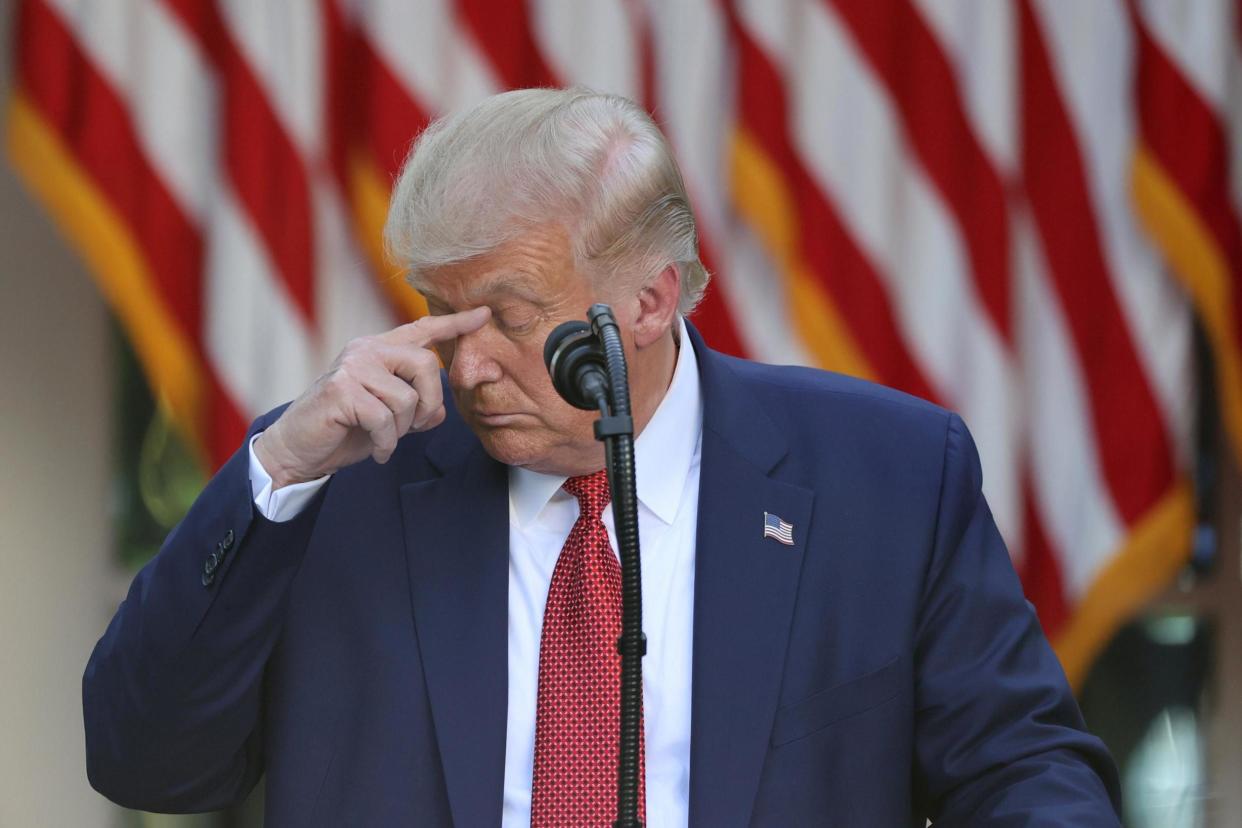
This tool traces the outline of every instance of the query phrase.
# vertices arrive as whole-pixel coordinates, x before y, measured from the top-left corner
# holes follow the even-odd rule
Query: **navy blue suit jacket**
[[[692,333],[700,365],[704,413],[694,604],[690,821],[693,826],[921,826],[929,816],[940,826],[1116,826],[1117,780],[1103,745],[1087,733],[1058,664],[1021,589],[981,492],[980,464],[971,438],[958,416],[897,392],[828,373],[743,362],[712,352]],[[266,774],[267,826],[494,826],[500,823],[506,723],[508,521],[506,468],[490,458],[452,410],[445,425],[406,437],[387,466],[364,462],[337,473],[308,509],[288,524],[268,522],[253,509],[244,447],[217,474],[156,558],[140,572],[87,665],[83,690],[89,777],[97,789],[122,805],[158,811],[199,811],[236,803]],[[793,524],[793,547],[762,537],[765,510]],[[205,560],[223,546],[223,562],[204,577]]]

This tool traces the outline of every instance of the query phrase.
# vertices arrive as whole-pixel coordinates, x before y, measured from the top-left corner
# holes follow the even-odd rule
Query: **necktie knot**
[[[580,509],[580,515],[597,521],[601,519],[603,511],[611,500],[610,489],[605,468],[591,474],[567,478],[562,488],[578,500]]]

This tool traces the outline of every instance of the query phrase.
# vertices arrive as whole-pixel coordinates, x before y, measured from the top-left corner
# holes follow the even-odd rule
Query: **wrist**
[[[287,454],[279,435],[272,428],[261,433],[256,439],[253,446],[256,457],[272,481],[272,489],[275,490],[310,479],[296,474],[282,458]]]

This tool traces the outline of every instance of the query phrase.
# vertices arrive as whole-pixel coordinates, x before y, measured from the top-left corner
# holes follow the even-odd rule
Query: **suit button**
[[[214,573],[210,573],[204,572],[201,578],[201,582],[204,588],[209,588],[214,581]]]
[[[222,557],[219,550],[211,553],[207,558],[204,565],[204,575],[212,575],[218,567],[221,561]]]
[[[229,528],[220,544],[220,548],[226,551],[232,548],[235,538],[233,530]]]

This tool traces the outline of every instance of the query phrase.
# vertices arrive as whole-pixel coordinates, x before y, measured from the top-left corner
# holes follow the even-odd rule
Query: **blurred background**
[[[227,813],[170,818],[121,811],[90,790],[84,774],[80,672],[136,569],[153,554],[213,470],[237,448],[249,419],[302,390],[348,339],[420,315],[423,303],[383,260],[379,239],[390,183],[412,139],[431,117],[505,88],[579,83],[628,95],[652,111],[677,152],[699,218],[703,259],[716,278],[694,322],[716,348],[761,360],[819,365],[893,385],[961,411],[983,454],[986,493],[1017,568],[1095,731],[1107,741],[1123,772],[1128,826],[1242,826],[1242,485],[1242,3],[1230,0],[109,0],[4,0],[0,16],[7,158],[0,183],[0,826],[258,826],[262,791]]]

